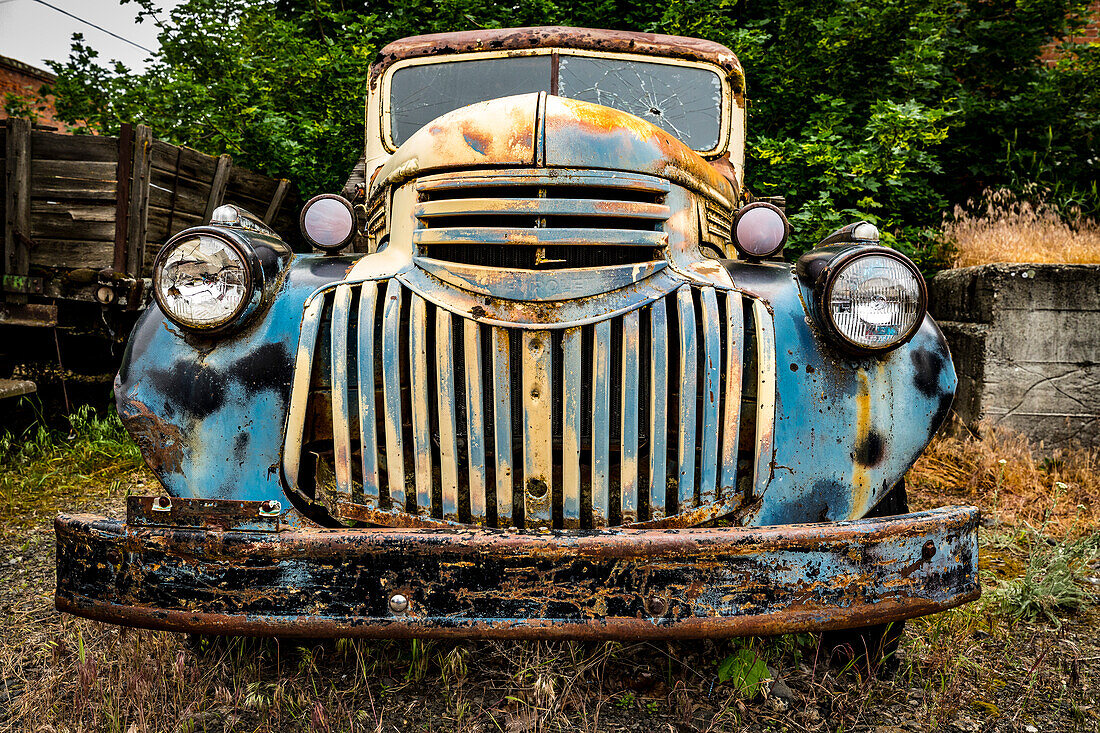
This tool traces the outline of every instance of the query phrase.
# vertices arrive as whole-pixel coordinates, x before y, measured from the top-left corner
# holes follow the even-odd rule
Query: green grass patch
[[[48,427],[42,419],[20,432],[0,432],[0,525],[26,526],[45,513],[52,513],[63,507],[66,501],[98,493],[106,493],[120,486],[120,477],[143,466],[139,450],[127,434],[117,414],[113,409],[101,417],[88,406],[82,406],[69,418],[70,430],[66,432]]]

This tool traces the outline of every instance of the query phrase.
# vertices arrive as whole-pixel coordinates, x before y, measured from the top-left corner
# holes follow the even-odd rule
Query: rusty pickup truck
[[[950,412],[957,379],[946,343],[927,311],[925,282],[908,258],[881,244],[873,222],[853,221],[791,264],[781,256],[791,226],[776,201],[753,200],[743,185],[746,108],[744,71],[731,50],[709,41],[649,34],[545,26],[421,36],[390,43],[373,68],[365,118],[365,153],[343,196],[326,193],[303,206],[300,227],[317,252],[296,256],[263,222],[235,205],[217,208],[208,225],[186,229],[162,246],[153,273],[155,304],[137,323],[116,381],[117,408],[162,486],[157,495],[129,497],[126,519],[59,516],[56,605],[61,611],[122,624],[198,633],[332,637],[687,638],[846,630],[864,640],[888,638],[887,625],[977,599],[977,508],[958,506],[908,513],[902,478]]]

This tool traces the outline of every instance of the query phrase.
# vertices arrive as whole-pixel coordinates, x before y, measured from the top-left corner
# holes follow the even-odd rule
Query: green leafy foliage
[[[770,676],[766,663],[750,648],[743,648],[725,658],[719,665],[717,673],[720,682],[728,684],[734,692],[744,698],[751,698],[759,693]]]
[[[1040,58],[1047,43],[1070,36],[1086,16],[1083,0],[879,0],[752,3],[724,0],[664,2],[519,0],[500,5],[478,0],[371,2],[364,0],[188,0],[166,15],[155,10],[154,0],[136,0],[142,21],[159,24],[161,48],[146,71],[139,73],[105,62],[77,35],[70,58],[55,65],[59,111],[68,120],[86,119],[91,129],[112,133],[125,121],[149,123],[160,137],[214,154],[229,152],[245,167],[295,180],[305,194],[338,189],[362,149],[363,102],[369,83],[368,67],[384,43],[412,34],[478,28],[555,24],[655,31],[714,39],[734,49],[747,71],[749,104],[747,185],[757,195],[785,195],[794,230],[791,247],[796,254],[836,227],[861,217],[879,224],[887,240],[931,267],[938,265],[930,242],[946,211],[991,187],[1009,187],[1093,214],[1100,210],[1096,171],[1100,155],[1100,46],[1064,44],[1062,60],[1049,65]]]

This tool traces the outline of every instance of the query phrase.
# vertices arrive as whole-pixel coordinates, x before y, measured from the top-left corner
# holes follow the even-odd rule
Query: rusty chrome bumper
[[[150,499],[131,497],[128,522],[86,516],[57,517],[57,609],[107,622],[177,631],[240,635],[611,639],[724,637],[844,628],[903,619],[946,609],[979,598],[976,507],[951,507],[893,517],[846,522],[781,526],[658,530],[610,530],[581,533],[460,529],[420,530],[391,529],[289,530],[261,514],[258,502],[203,502],[174,499],[172,510],[154,518]]]

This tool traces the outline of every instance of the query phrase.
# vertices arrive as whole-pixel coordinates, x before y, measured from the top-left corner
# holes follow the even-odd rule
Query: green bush
[[[805,249],[829,230],[858,217],[879,223],[889,241],[935,267],[928,246],[946,211],[991,187],[1009,187],[1093,214],[1100,210],[1096,173],[1100,149],[1100,46],[1064,46],[1067,54],[1054,66],[1039,60],[1045,45],[1080,27],[1087,2],[1060,0],[879,0],[756,3],[708,0],[648,3],[595,0],[567,4],[544,0],[523,0],[499,5],[479,0],[371,2],[364,0],[188,0],[165,17],[154,13],[149,0],[137,0],[144,20],[161,24],[161,50],[143,74],[101,62],[95,51],[77,36],[70,59],[54,65],[59,109],[66,120],[86,120],[92,129],[113,133],[124,120],[149,123],[160,137],[213,153],[230,152],[242,165],[295,180],[305,194],[338,189],[362,149],[362,104],[368,84],[368,67],[383,44],[405,35],[480,27],[558,24],[656,31],[710,38],[732,47],[747,70],[749,103],[747,186],[759,195],[786,195],[794,229],[793,250]]]

